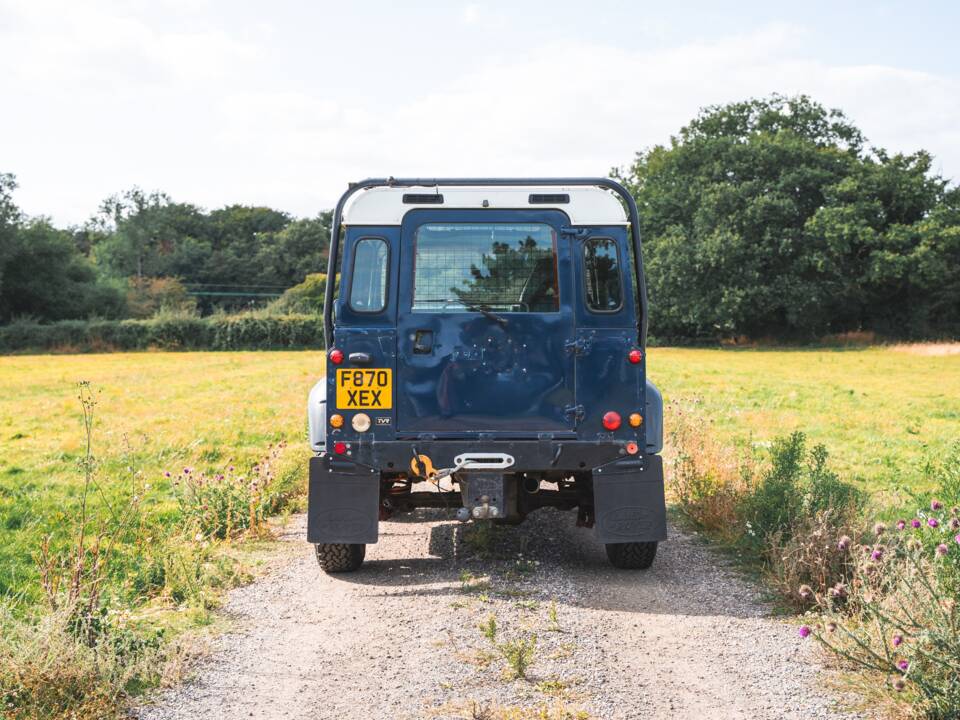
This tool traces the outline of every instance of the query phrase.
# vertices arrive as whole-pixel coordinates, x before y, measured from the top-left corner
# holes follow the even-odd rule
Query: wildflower
[[[871,551],[871,559],[875,561],[880,561],[883,557],[883,549],[879,547]]]
[[[960,530],[960,518],[954,517],[950,519],[949,526],[951,530]]]
[[[801,638],[807,638],[812,632],[810,627],[806,625],[802,625],[799,629],[799,634]]]
[[[191,469],[188,467],[184,467],[183,472],[184,475],[188,475],[191,473]]]
[[[234,466],[232,465],[231,464],[228,468],[228,472],[234,472]]]
[[[957,543],[960,544],[960,534],[959,534],[954,538]]]
[[[935,518],[929,518],[927,522],[927,523],[930,528],[937,528],[939,525],[939,521]]]
[[[195,538],[194,538],[196,542],[201,542],[204,538],[203,534],[202,532],[198,532],[195,536]]]
[[[906,672],[909,668],[909,662],[906,660],[900,659],[902,660],[897,661],[896,665],[901,671]]]
[[[810,598],[813,594],[812,590],[809,585],[804,584],[799,587],[798,592],[801,599],[806,600]]]
[[[905,686],[905,682],[902,678],[898,678],[893,682],[892,686],[895,691],[900,692],[904,690]]]
[[[835,632],[837,628],[837,624],[836,623],[831,621],[832,622],[827,622],[825,626],[827,631],[831,633]]]
[[[945,543],[941,543],[937,546],[935,551],[937,555],[942,556],[946,555],[948,551],[948,547]]]
[[[954,506],[951,510],[951,515],[956,516],[960,515],[960,507]]]
[[[850,546],[852,542],[851,537],[844,535],[839,540],[837,546],[839,551],[846,551]]]
[[[932,511],[938,511],[942,509],[942,503],[935,499],[931,501],[930,506]]]
[[[921,521],[917,518],[915,518],[911,520],[911,526],[914,528],[920,528],[921,526]]]
[[[165,471],[164,476],[167,478],[171,478],[171,474],[170,471]]]
[[[828,592],[832,597],[841,598],[846,596],[846,590],[845,585],[841,582],[837,582],[834,586],[830,588]]]
[[[906,525],[906,521],[901,519],[897,521],[896,526],[897,530],[901,531],[905,529]]]
[[[894,647],[899,647],[903,642],[903,637],[899,634],[895,634],[892,638],[892,643]]]
[[[887,529],[885,524],[879,522],[874,525],[873,531],[874,530],[875,535],[879,536],[883,534]]]

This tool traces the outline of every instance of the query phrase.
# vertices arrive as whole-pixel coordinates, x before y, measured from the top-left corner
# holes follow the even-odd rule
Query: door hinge
[[[589,233],[589,228],[581,228],[569,226],[564,226],[560,228],[560,234],[563,236],[570,236],[578,239],[586,237]]]
[[[584,406],[580,404],[571,405],[564,408],[564,415],[572,418],[576,424],[582,421],[585,415],[585,410]]]

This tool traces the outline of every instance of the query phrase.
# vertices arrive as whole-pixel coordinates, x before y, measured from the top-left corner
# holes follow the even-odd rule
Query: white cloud
[[[343,93],[329,90],[355,73],[347,63],[326,66],[303,76],[274,60],[273,40],[200,24],[189,17],[164,29],[108,4],[79,10],[71,2],[59,5],[55,19],[32,3],[18,3],[10,32],[0,31],[0,61],[13,72],[0,77],[0,96],[16,98],[19,113],[0,113],[0,159],[22,180],[19,200],[30,213],[49,212],[62,222],[84,220],[103,197],[135,183],[165,190],[178,199],[213,207],[228,202],[265,203],[306,216],[331,206],[348,181],[372,175],[599,175],[630,160],[635,150],[666,141],[703,106],[777,92],[808,93],[828,106],[842,107],[874,143],[895,150],[931,149],[947,175],[960,176],[960,82],[955,78],[874,65],[829,65],[811,54],[804,31],[788,25],[773,25],[748,33],[674,47],[630,49],[568,39],[508,53],[491,45],[485,57],[443,59],[461,64],[450,80],[431,86],[429,67],[403,67],[403,59],[371,57],[366,73]],[[489,21],[481,5],[466,5],[460,20],[475,25]],[[378,69],[401,87],[370,84]]]

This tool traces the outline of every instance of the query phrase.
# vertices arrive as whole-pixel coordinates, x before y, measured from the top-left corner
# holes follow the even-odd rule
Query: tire
[[[650,569],[656,555],[658,543],[654,541],[652,542],[609,543],[605,545],[607,555],[610,562],[614,567],[621,569]]]
[[[365,556],[365,544],[348,544],[339,543],[335,544],[315,544],[317,560],[322,570],[327,573],[353,572],[360,568]]]

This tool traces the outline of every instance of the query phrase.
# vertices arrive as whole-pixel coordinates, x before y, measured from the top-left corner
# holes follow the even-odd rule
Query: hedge
[[[94,352],[155,349],[174,350],[208,350],[315,349],[323,347],[322,324],[317,315],[247,315],[199,317],[165,317],[143,320],[64,321],[47,324],[19,321],[0,328],[0,353],[35,351]]]

